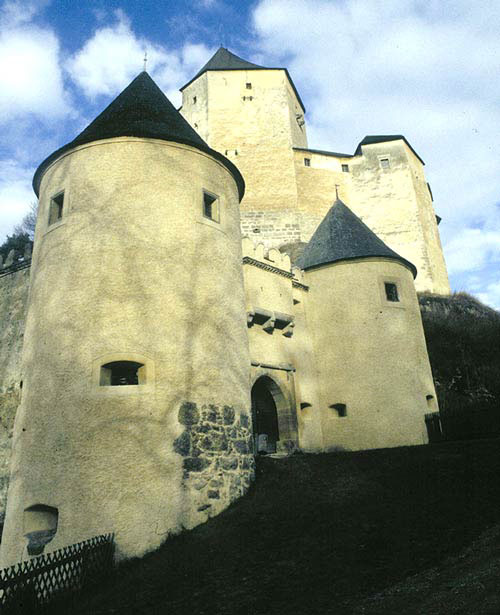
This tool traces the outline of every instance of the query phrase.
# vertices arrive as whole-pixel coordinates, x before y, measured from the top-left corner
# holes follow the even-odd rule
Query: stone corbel
[[[295,325],[296,324],[292,321],[291,321],[283,328],[282,333],[284,337],[291,338],[293,335],[293,329]]]
[[[275,328],[276,320],[274,313],[275,312],[272,312],[270,317],[264,322],[262,326],[263,330],[267,332],[268,333],[272,334]]]
[[[248,312],[247,310],[247,327],[249,328],[253,326],[254,325],[255,313],[253,310],[249,310]]]

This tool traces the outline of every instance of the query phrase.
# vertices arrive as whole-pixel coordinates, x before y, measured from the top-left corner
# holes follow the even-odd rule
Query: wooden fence
[[[16,614],[46,614],[66,611],[64,607],[61,611],[57,610],[65,604],[67,609],[80,591],[100,581],[112,571],[114,552],[114,534],[108,534],[96,537],[20,563],[0,571],[0,613],[7,615]]]

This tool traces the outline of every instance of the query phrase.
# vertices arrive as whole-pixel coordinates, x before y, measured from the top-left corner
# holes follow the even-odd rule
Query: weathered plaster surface
[[[229,505],[230,490],[221,490],[218,505],[200,512],[199,494],[194,502],[185,479],[184,458],[173,445],[185,429],[178,419],[178,407],[188,400],[200,407],[210,404],[234,409],[236,422],[250,416],[249,381],[250,362],[246,326],[237,184],[225,167],[191,147],[146,139],[126,138],[97,142],[74,150],[48,168],[42,181],[23,358],[25,378],[21,405],[16,420],[13,462],[2,553],[2,566],[26,557],[22,511],[36,503],[58,508],[60,526],[48,550],[114,530],[119,557],[139,555],[159,545],[168,534],[204,521],[211,512]],[[146,365],[145,384],[113,387],[99,386],[99,365],[127,356]],[[203,217],[203,189],[220,197],[220,224]],[[65,206],[61,222],[48,226],[48,206],[52,195],[65,190]],[[249,483],[242,478],[242,490]]]
[[[21,353],[23,340],[29,283],[29,269],[25,269],[0,278],[0,523],[2,523],[5,513],[12,437],[15,415],[20,399],[20,388],[22,379],[21,370]]]

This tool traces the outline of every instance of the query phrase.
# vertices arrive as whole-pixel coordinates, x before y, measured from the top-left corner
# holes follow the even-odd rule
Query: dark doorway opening
[[[255,454],[275,453],[277,448],[277,443],[279,439],[278,418],[276,404],[269,385],[275,384],[269,378],[261,377],[255,383],[251,392],[253,428],[254,430]]]

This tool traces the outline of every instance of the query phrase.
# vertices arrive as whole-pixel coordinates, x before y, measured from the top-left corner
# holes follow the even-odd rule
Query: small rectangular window
[[[347,164],[342,164],[342,172],[349,172],[349,165]]]
[[[398,294],[397,284],[393,283],[386,282],[384,285],[385,287],[385,291],[387,300],[393,302],[399,302],[400,300]]]
[[[247,82],[246,85],[246,89],[252,89],[252,84],[249,82]]]
[[[203,215],[208,218],[216,222],[220,222],[219,201],[218,197],[210,193],[204,192],[203,195]]]
[[[306,167],[310,167],[311,159],[307,158],[304,158],[304,164]]]
[[[64,201],[64,191],[51,198],[49,209],[49,219],[48,223],[49,225],[53,224],[62,218]]]
[[[381,167],[385,169],[390,168],[390,163],[388,158],[382,158],[381,157],[380,162]]]
[[[192,100],[193,104],[196,104],[197,100],[197,96],[194,96]]]

